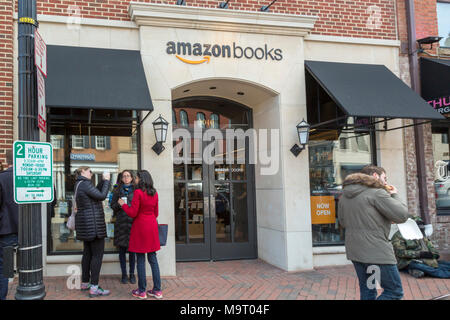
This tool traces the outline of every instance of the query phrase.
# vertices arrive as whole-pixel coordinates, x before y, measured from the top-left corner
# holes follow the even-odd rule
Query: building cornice
[[[196,7],[146,3],[130,2],[129,9],[129,14],[132,20],[139,26],[150,26],[172,28],[195,29],[218,31],[238,32],[264,34],[294,36],[306,36],[314,27],[315,21],[319,18],[316,16],[294,15],[287,14],[269,13],[235,10]]]

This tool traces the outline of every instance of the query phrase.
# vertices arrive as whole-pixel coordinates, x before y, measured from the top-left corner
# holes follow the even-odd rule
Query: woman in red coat
[[[162,299],[160,272],[156,256],[156,253],[160,248],[157,219],[158,215],[158,195],[153,185],[152,177],[148,171],[144,170],[138,172],[135,181],[136,187],[130,207],[121,199],[117,201],[122,207],[126,214],[134,219],[131,229],[128,252],[136,252],[137,258],[138,289],[132,291],[132,295],[138,298],[143,299],[147,298],[147,294],[156,298]],[[153,289],[146,292],[145,254],[146,254],[152,270],[152,275],[154,284]]]

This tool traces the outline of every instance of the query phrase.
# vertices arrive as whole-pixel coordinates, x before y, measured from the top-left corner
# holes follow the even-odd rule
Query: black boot
[[[127,274],[123,275],[122,276],[121,283],[123,284],[127,284],[128,283],[128,279],[126,275]]]
[[[135,284],[136,283],[136,279],[134,274],[130,274],[130,276],[129,280],[131,284]]]

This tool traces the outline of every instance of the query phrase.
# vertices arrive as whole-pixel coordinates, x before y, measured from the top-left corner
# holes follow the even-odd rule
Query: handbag
[[[76,186],[74,195],[72,199],[72,212],[66,224],[68,229],[69,229],[73,231],[75,230],[75,217],[77,212],[76,199],[76,195],[78,187],[81,183],[81,182]]]
[[[158,230],[159,236],[160,246],[165,246],[167,241],[168,227],[168,225],[166,224],[158,224]]]

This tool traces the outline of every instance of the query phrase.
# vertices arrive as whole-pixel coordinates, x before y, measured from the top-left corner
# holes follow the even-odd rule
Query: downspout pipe
[[[430,219],[428,201],[425,158],[424,130],[423,125],[417,124],[422,120],[416,119],[414,121],[414,132],[418,181],[419,201],[420,215],[425,224],[430,224]],[[420,88],[419,75],[418,58],[416,40],[416,26],[414,12],[415,12],[414,5],[414,0],[405,0],[406,8],[406,13],[408,40],[408,52],[410,69],[411,87],[414,91],[420,95]]]

